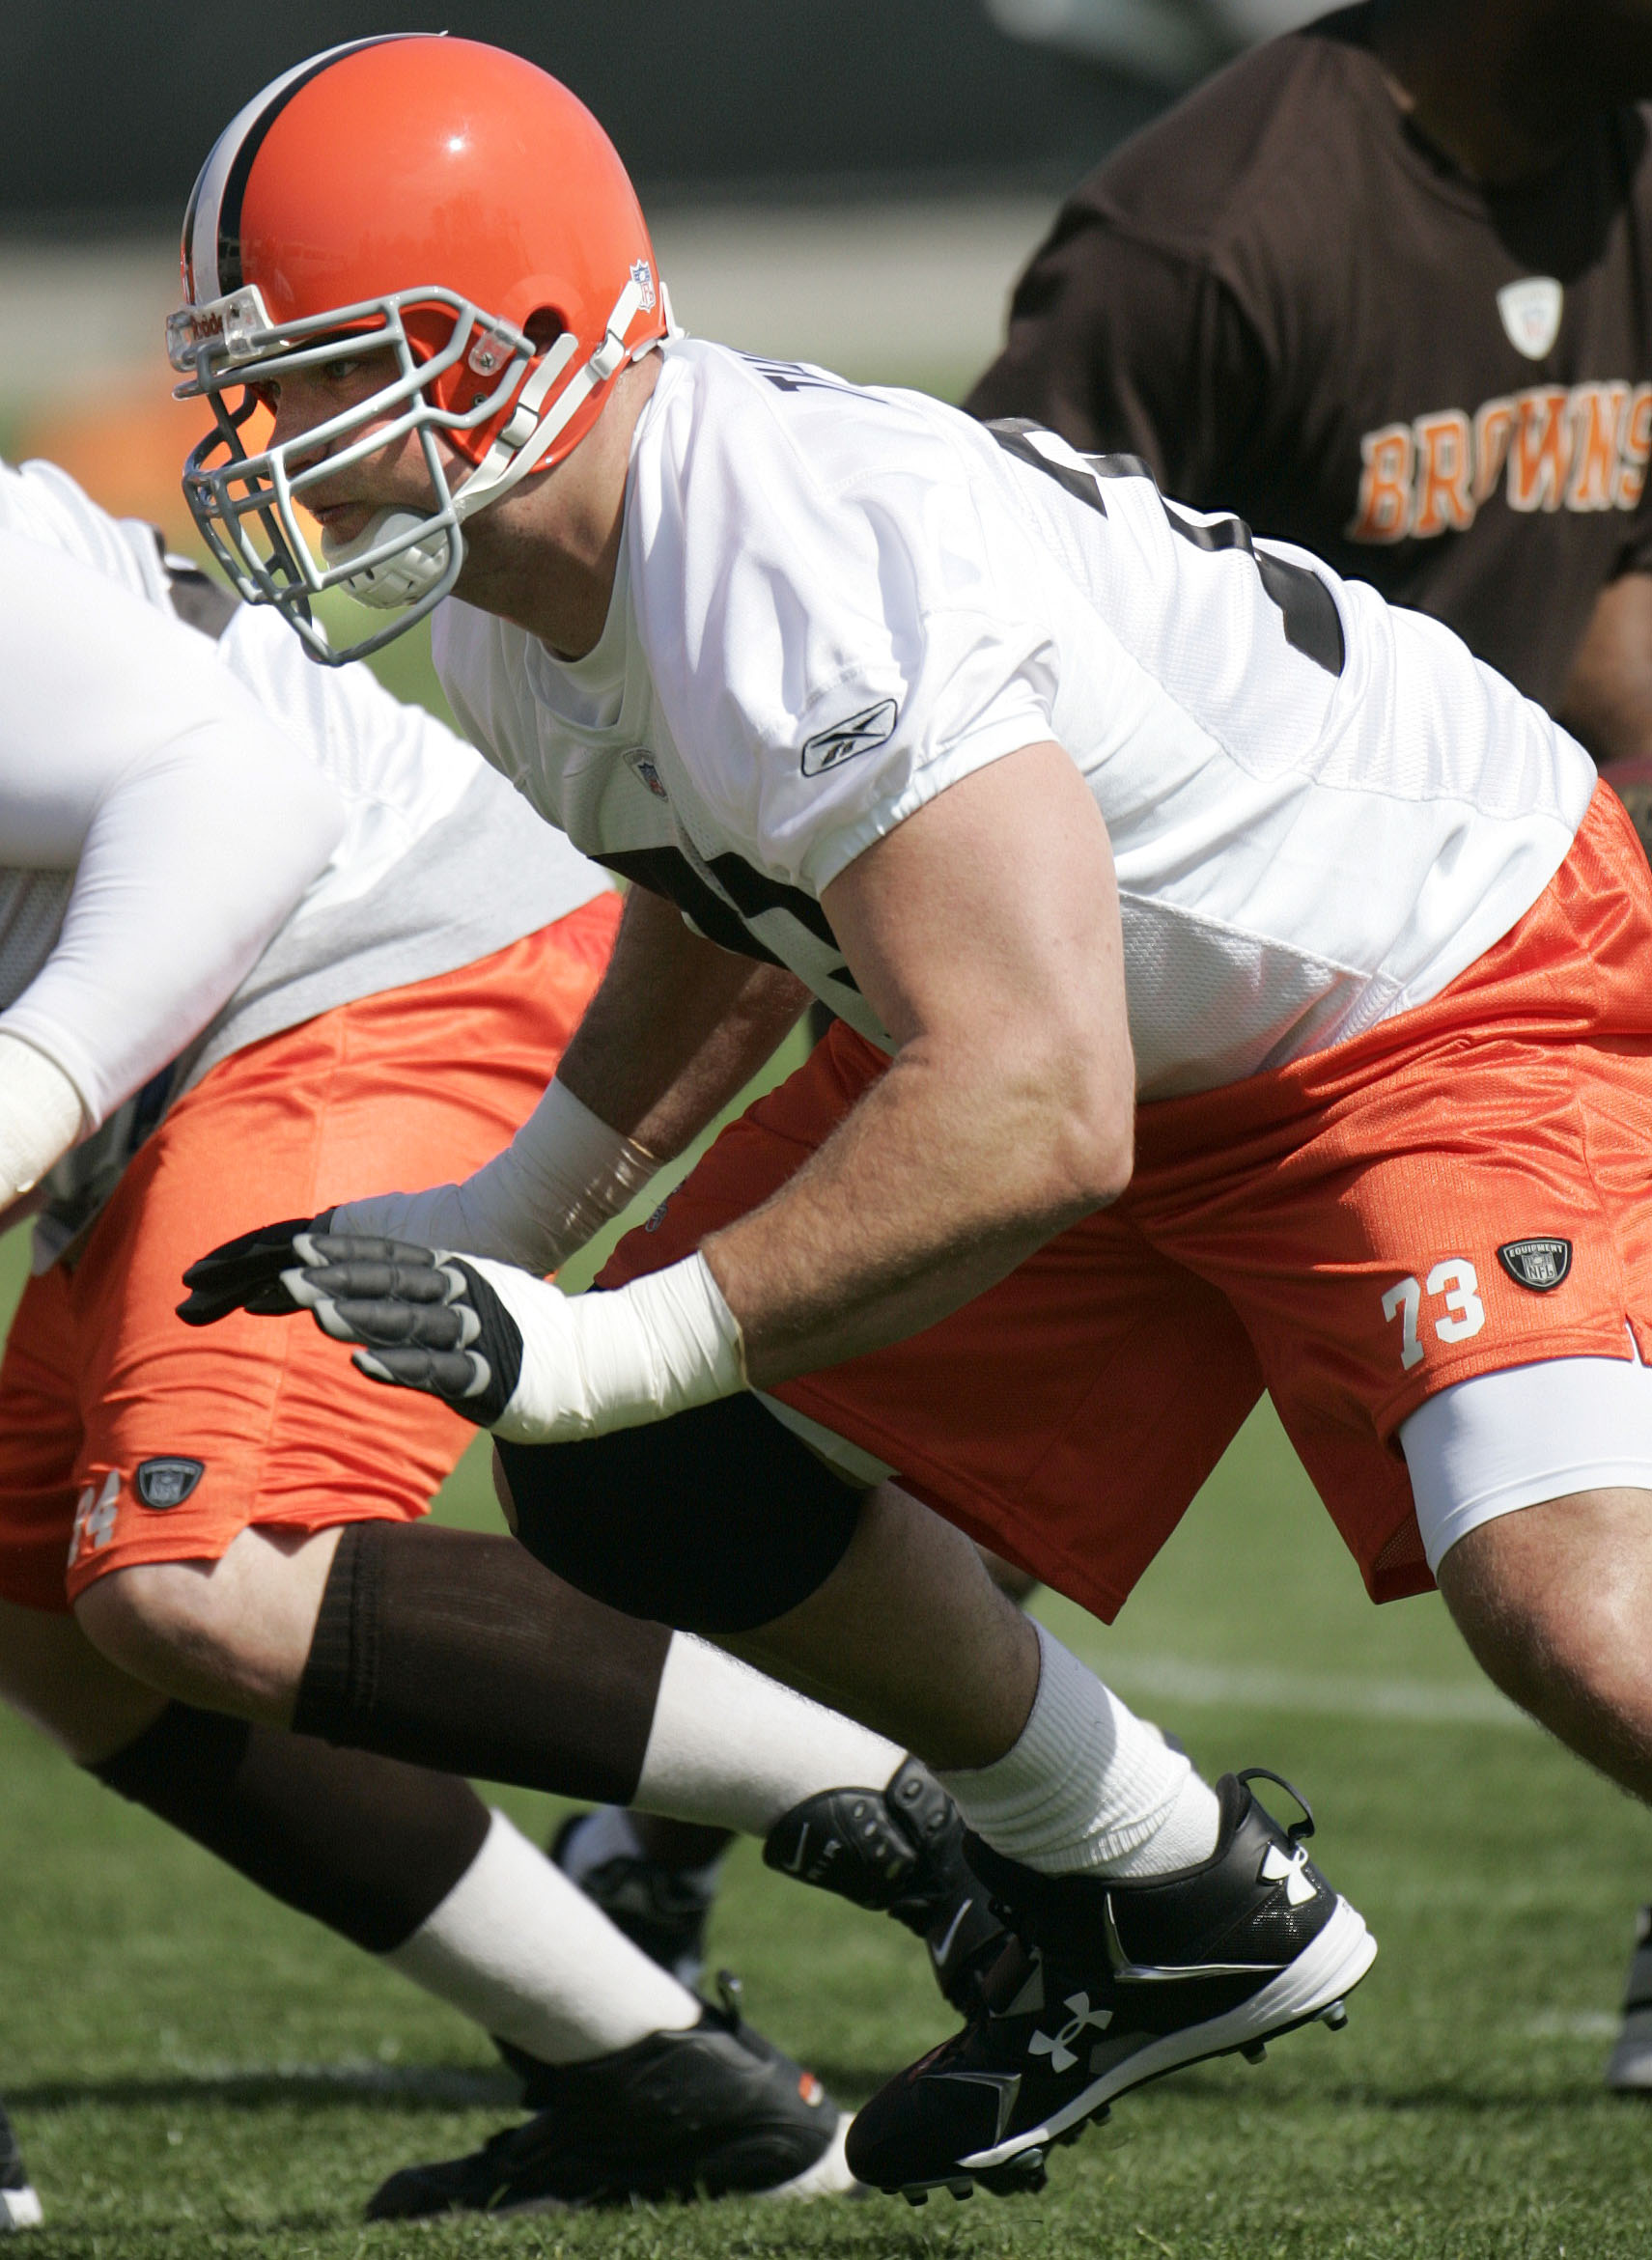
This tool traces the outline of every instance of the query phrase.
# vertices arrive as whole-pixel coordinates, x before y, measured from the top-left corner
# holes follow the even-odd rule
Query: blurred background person
[[[1391,599],[1434,614],[1582,737],[1605,766],[1652,755],[1652,528],[1644,490],[1652,430],[1652,160],[1639,96],[1652,92],[1652,11],[1606,0],[1374,0],[1261,47],[1129,143],[1075,190],[1015,292],[1007,346],[968,398],[978,414],[1034,416],[1083,448],[1141,455],[1166,491],[1202,508],[1237,511],[1257,532],[1297,541]],[[1646,837],[1652,768],[1618,777]]]

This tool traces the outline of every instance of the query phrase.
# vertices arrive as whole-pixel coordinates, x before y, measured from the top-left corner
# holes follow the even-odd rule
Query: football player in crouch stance
[[[937,1936],[938,1976],[957,1993],[992,1927],[957,1864],[957,1823],[933,1781],[879,1737],[771,1684],[707,1645],[602,1608],[529,1562],[510,1539],[436,1529],[418,1520],[471,1431],[433,1399],[387,1393],[368,1405],[330,1345],[285,1341],[245,1318],[212,1337],[188,1336],[173,1319],[177,1273],[210,1218],[236,1229],[275,1206],[302,1208],[388,1165],[415,1173],[485,1162],[529,1111],[607,960],[618,905],[606,882],[440,724],[390,698],[364,669],[315,671],[283,628],[161,554],[151,528],[110,518],[49,464],[0,473],[0,1212],[35,1207],[35,1264],[0,1365],[0,1689],[102,1780],[483,2024],[522,2073],[536,2114],[467,2162],[394,2176],[376,2211],[845,2184],[835,2110],[818,2083],[654,1966],[458,1774],[472,1772],[753,1829],[775,1864],[837,1886]],[[647,1158],[592,1131],[603,1179],[564,1186],[586,1226]],[[554,1177],[542,1184],[543,1260],[557,1262]]]
[[[467,731],[569,837],[636,880],[610,969],[557,1074],[587,1115],[656,1155],[678,1151],[811,984],[845,1017],[801,1074],[740,1127],[622,1255],[612,1292],[571,1300],[519,1269],[543,1227],[525,1153],[429,1193],[365,1198],[240,1240],[192,1268],[186,1317],[294,1310],[293,1288],[381,1380],[434,1391],[498,1433],[521,1539],[574,1583],[631,1612],[710,1633],[918,1750],[951,1782],[1015,1931],[965,2032],[873,2100],[850,2137],[859,2176],[886,2189],[1035,2185],[1048,2148],[1140,2080],[1340,2010],[1376,1950],[1363,1923],[1236,1775],[1214,1787],[995,1589],[965,1533],[877,1475],[892,1465],[955,1521],[1093,1605],[1114,1606],[1261,1387],[1255,1352],[1223,1295],[1151,1246],[1127,1209],[1136,1072],[1180,1125],[1194,1158],[1155,1234],[1195,1230],[1201,1136],[1237,1161],[1236,1112],[1274,1081],[1238,1079],[1434,994],[1543,892],[1588,800],[1588,764],[1451,643],[1396,657],[1394,628],[1297,560],[1255,559],[1235,528],[1177,527],[1145,479],[1103,488],[1078,458],[1017,432],[995,439],[954,411],[671,336],[645,223],[596,121],[545,73],[479,44],[416,36],[357,43],[299,68],[252,101],[212,152],[191,203],[175,358],[222,413],[187,482],[196,514],[246,592],[278,602],[322,658],[304,600],[317,581],[289,496],[316,510],[331,576],[416,617],[463,581],[435,622],[440,665]],[[1411,1503],[1373,1430],[1334,1499],[1356,1544],[1375,1556]],[[1530,803],[1487,815],[1476,801],[1475,715],[1529,746]],[[1376,730],[1386,696],[1409,698],[1430,799],[1406,798]],[[1351,1205],[1299,1189],[1286,1270]],[[1469,747],[1441,782],[1442,684],[1467,696]],[[1482,890],[1460,920],[1429,878],[1451,851]],[[242,392],[276,411],[267,452],[239,451]],[[1126,959],[1106,822],[1119,827],[1134,925]],[[1249,1230],[1271,1172],[1254,1154],[1236,1205]],[[1386,821],[1400,872],[1371,886],[1373,827]],[[1279,1341],[1296,1345],[1305,1288],[1286,1286]],[[1363,1385],[1392,1397],[1380,1322]],[[1332,1323],[1357,1336],[1364,1305],[1345,1297]],[[1324,899],[1303,874],[1345,862]]]
[[[306,591],[330,576],[434,623],[437,666],[466,731],[572,840],[643,882],[558,1077],[611,1132],[669,1152],[707,1117],[699,1045],[717,1045],[734,975],[716,940],[758,958],[745,997],[805,978],[842,1017],[801,1071],[733,1128],[582,1299],[516,1268],[535,1209],[525,1159],[429,1192],[363,1197],[197,1265],[196,1307],[309,1308],[378,1382],[438,1394],[495,1433],[521,1539],[538,1558],[603,1601],[710,1633],[918,1751],[953,1792],[1013,1930],[978,2017],[868,2105],[849,2141],[861,2178],[910,2190],[1034,2172],[1046,2147],[1138,2080],[1333,2010],[1374,1952],[1364,1927],[1233,1776],[1214,1790],[993,1589],[971,1549],[914,1497],[1106,1615],[1113,1614],[1265,1385],[1377,1599],[1439,1585],[1472,1650],[1500,1687],[1624,1786],[1652,1797],[1652,1164],[1643,1131],[1652,1097],[1652,878],[1628,819],[1577,742],[1445,629],[1239,522],[1167,503],[1133,459],[1086,458],[1053,435],[672,335],[635,198],[600,128],[552,80],[491,49],[412,36],[337,49],[265,90],[219,141],[191,204],[176,354],[222,410],[186,488],[227,562],[307,634]],[[896,1468],[907,1485],[832,1497],[756,1387],[861,1480]],[[251,386],[276,410],[268,450],[238,455],[235,397]],[[292,493],[322,520],[323,565],[303,552]]]
[[[643,883],[559,1077],[612,1132],[668,1152],[705,1117],[699,1046],[715,1043],[735,977],[716,941],[756,958],[744,998],[805,978],[842,1017],[800,1073],[739,1123],[604,1274],[609,1292],[570,1301],[520,1268],[535,1206],[524,1166],[423,1193],[365,1198],[194,1269],[195,1295],[312,1310],[377,1381],[439,1394],[495,1432],[521,1539],[540,1559],[608,1602],[709,1632],[913,1747],[942,1772],[1014,1933],[966,2030],[886,2087],[856,2119],[849,2158],[865,2180],[910,2190],[1016,2176],[1136,2080],[1330,2010],[1371,1959],[1365,1928],[1234,1778],[1213,1790],[990,1587],[972,1550],[921,1502],[1111,1616],[1265,1385],[1377,1599],[1439,1585],[1492,1676],[1585,1758],[1652,1796],[1652,1438],[1651,879],[1631,827],[1577,743],[1442,628],[1230,519],[1167,504],[1134,462],[1087,459],[1052,435],[671,335],[645,229],[612,150],[563,90],[509,56],[423,37],[335,50],[265,90],[212,152],[189,212],[176,356],[223,412],[187,490],[245,587],[305,623],[306,591],[330,575],[434,624],[437,663],[463,726],[554,823]],[[757,1388],[854,1473],[904,1477],[835,1504]],[[248,385],[277,411],[269,449],[238,455],[234,415]],[[303,553],[292,492],[324,527],[322,565]]]

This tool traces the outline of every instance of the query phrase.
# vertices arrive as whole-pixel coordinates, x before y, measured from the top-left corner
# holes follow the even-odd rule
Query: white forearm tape
[[[384,1237],[494,1259],[542,1275],[555,1270],[648,1185],[660,1161],[594,1115],[560,1080],[554,1080],[509,1145],[466,1180],[415,1193],[392,1193],[346,1202],[335,1211],[334,1232]]]
[[[512,1441],[532,1445],[576,1440],[657,1420],[732,1394],[746,1385],[742,1330],[699,1253],[613,1292],[565,1297],[555,1287],[488,1264],[479,1266],[512,1312],[523,1338],[523,1362],[517,1388],[492,1433]]]
[[[31,1188],[82,1134],[85,1120],[79,1092],[67,1074],[34,1046],[0,1029],[0,1212]]]

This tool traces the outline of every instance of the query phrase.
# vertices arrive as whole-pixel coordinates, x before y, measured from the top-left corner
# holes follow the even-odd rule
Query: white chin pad
[[[449,537],[444,530],[420,538],[429,520],[410,512],[387,510],[377,513],[362,533],[350,543],[337,543],[325,528],[322,540],[323,563],[332,572],[390,541],[404,542],[406,545],[379,563],[350,576],[341,584],[355,600],[373,609],[395,609],[412,602],[440,578],[448,560]]]

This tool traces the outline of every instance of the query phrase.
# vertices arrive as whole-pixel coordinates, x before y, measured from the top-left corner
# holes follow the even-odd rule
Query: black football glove
[[[262,1226],[220,1245],[191,1265],[182,1278],[190,1295],[178,1307],[178,1315],[190,1325],[205,1326],[243,1309],[254,1315],[291,1315],[300,1307],[282,1285],[282,1273],[302,1261],[294,1243],[298,1235],[326,1234],[334,1212],[330,1209],[314,1217],[290,1219]]]
[[[523,1355],[522,1333],[509,1309],[482,1272],[470,1261],[400,1242],[353,1236],[326,1236],[305,1241],[313,1259],[287,1276],[287,1289],[329,1336],[362,1345],[351,1362],[371,1380],[434,1394],[480,1427],[490,1427],[504,1413],[520,1377]]]
[[[180,1314],[201,1325],[234,1307],[229,1274],[247,1280],[253,1292],[238,1304],[256,1315],[288,1315],[306,1308],[327,1335],[360,1346],[352,1362],[371,1380],[437,1396],[477,1426],[489,1427],[502,1415],[519,1380],[523,1356],[521,1330],[501,1297],[472,1263],[413,1244],[373,1237],[326,1234],[301,1222],[266,1228],[210,1255],[184,1275],[195,1291]],[[212,1309],[197,1318],[191,1306],[217,1284]],[[203,1289],[197,1276],[217,1266]],[[271,1249],[286,1251],[278,1265],[271,1262]]]

